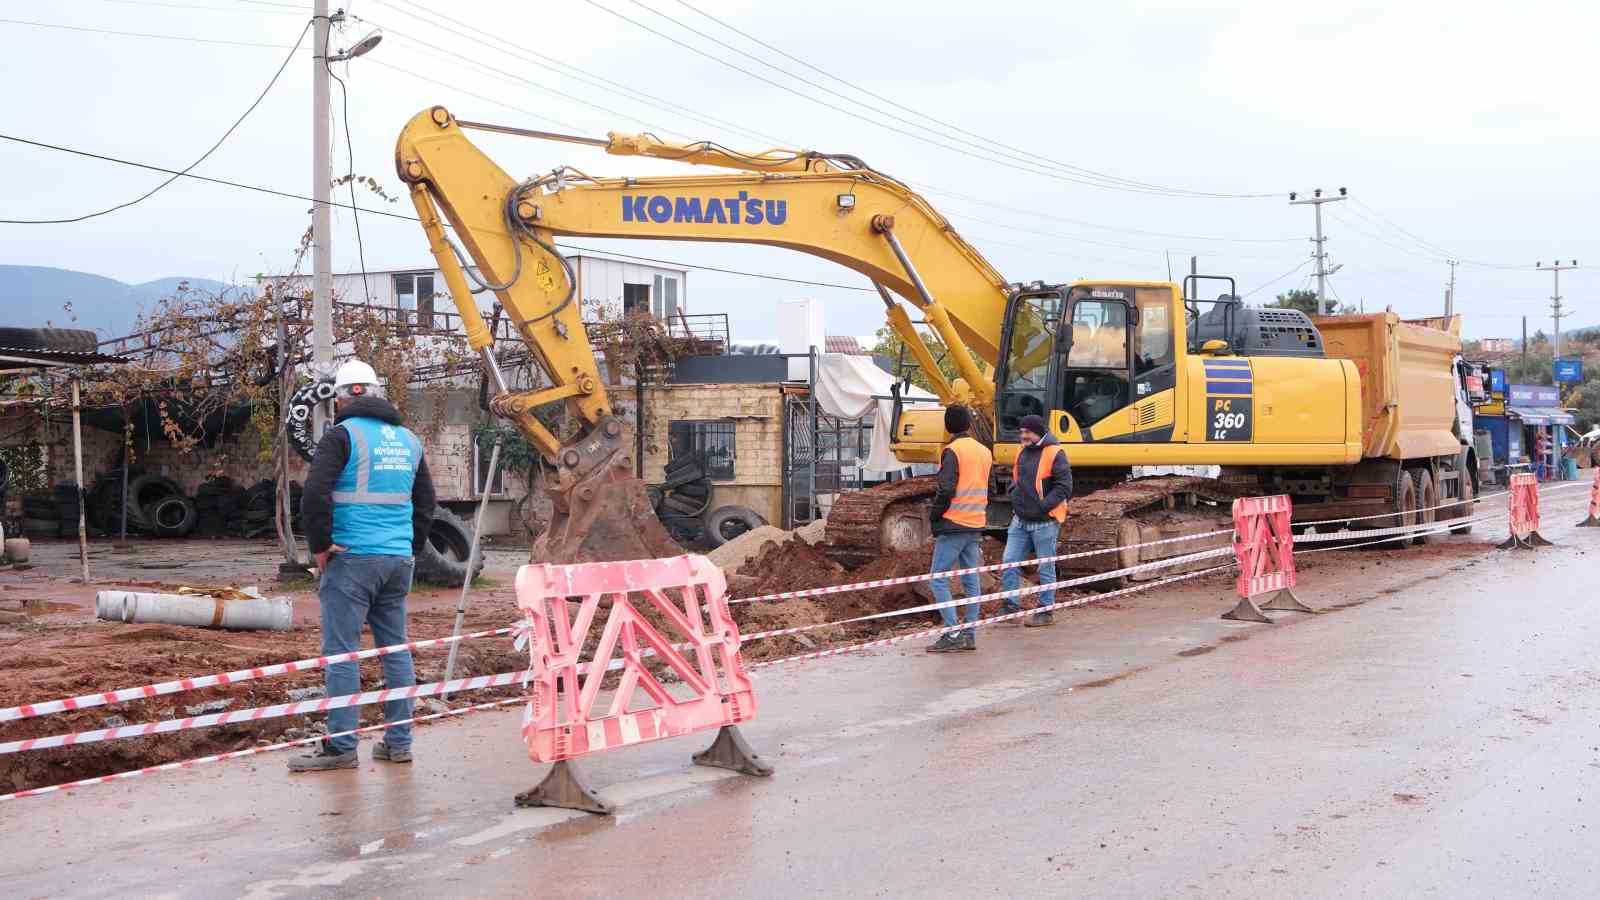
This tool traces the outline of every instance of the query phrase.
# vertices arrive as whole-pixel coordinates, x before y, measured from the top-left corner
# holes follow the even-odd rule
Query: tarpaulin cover
[[[873,424],[869,456],[862,464],[866,478],[879,477],[888,472],[906,468],[891,453],[893,401],[876,398],[890,397],[895,376],[878,367],[869,355],[821,354],[818,358],[815,390],[818,406],[827,415],[847,419],[864,419],[870,416]],[[925,401],[916,406],[938,405],[938,397],[913,386],[901,394],[906,401]]]

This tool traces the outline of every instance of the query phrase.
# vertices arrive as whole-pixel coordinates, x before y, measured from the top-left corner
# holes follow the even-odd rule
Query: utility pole
[[[1536,263],[1536,269],[1551,271],[1553,275],[1552,314],[1554,322],[1553,355],[1552,366],[1560,357],[1560,321],[1563,315],[1562,310],[1562,298],[1559,285],[1559,276],[1562,271],[1578,268],[1578,263],[1575,259],[1565,264],[1558,260],[1553,261],[1551,265],[1545,266],[1541,261]]]
[[[1526,378],[1527,368],[1528,344],[1527,321],[1527,316],[1522,316],[1522,330],[1521,377]]]
[[[1331,314],[1333,310],[1326,305],[1326,278],[1341,268],[1342,264],[1331,268],[1327,267],[1327,258],[1321,208],[1324,203],[1341,201],[1347,199],[1347,188],[1341,187],[1337,196],[1324,197],[1320,188],[1314,190],[1311,198],[1299,199],[1297,193],[1291,192],[1289,196],[1291,205],[1313,205],[1315,210],[1315,229],[1313,258],[1317,264],[1316,274],[1317,282],[1317,308]]]
[[[1450,277],[1445,298],[1445,316],[1448,317],[1453,314],[1453,302],[1455,283],[1455,272],[1458,261],[1453,259],[1445,260],[1450,267]]]
[[[334,348],[332,315],[331,228],[331,202],[332,180],[331,160],[329,63],[327,57],[331,24],[328,0],[314,0],[313,27],[314,42],[312,55],[313,75],[313,209],[312,240],[313,262],[312,357],[314,377],[323,378],[333,375]],[[319,442],[329,422],[329,403],[317,403],[313,409],[312,440]]]

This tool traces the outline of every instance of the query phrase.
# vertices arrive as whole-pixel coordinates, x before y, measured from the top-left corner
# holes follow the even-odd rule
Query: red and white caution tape
[[[454,636],[420,640],[405,643],[216,674],[201,676],[0,709],[0,722],[4,722],[183,692],[208,687],[232,684],[256,679],[319,669],[331,664],[368,659],[416,649],[486,637],[510,634],[514,629],[509,627]]]
[[[1228,528],[1189,535],[1106,548],[980,566],[935,573],[925,573],[849,584],[775,593],[749,598],[729,599],[730,605],[736,604],[797,599],[924,582],[939,578],[991,572],[1027,566],[1035,566],[1043,563],[1085,558],[1145,547],[1186,542],[1232,534],[1234,529]]]
[[[455,693],[525,683],[529,672],[518,671],[331,697],[312,700],[116,727],[99,729],[0,743],[0,755],[168,733],[185,730],[249,722],[292,715],[325,712],[331,709],[431,696],[445,692]]]
[[[69,782],[24,790],[0,795],[0,801],[4,801],[37,796],[117,781],[141,777],[157,773],[187,768],[317,743],[331,738],[355,735],[386,729],[397,725],[421,723],[488,709],[527,702],[527,696],[488,702],[388,723],[366,726],[346,731],[184,760]]]

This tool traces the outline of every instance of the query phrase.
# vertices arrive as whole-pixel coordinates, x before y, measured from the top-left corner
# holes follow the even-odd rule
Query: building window
[[[650,314],[650,285],[641,284],[623,283],[623,311],[625,315],[640,312]]]
[[[397,321],[401,324],[415,323],[424,328],[433,328],[434,277],[432,273],[408,273],[393,275]]]
[[[482,496],[489,465],[491,450],[484,449],[481,441],[474,440],[472,444],[474,461],[474,496]],[[503,454],[500,463],[497,467],[493,481],[489,483],[487,492],[491,495],[500,495],[505,493],[504,477],[505,467]]]
[[[667,321],[677,316],[679,310],[678,291],[678,279],[670,276],[654,275],[654,288],[653,313],[658,320]]]
[[[675,421],[669,423],[670,456],[676,458],[682,455],[695,455],[701,459],[709,477],[715,480],[731,480],[735,478],[734,468],[736,453],[735,437],[736,425],[730,421]]]

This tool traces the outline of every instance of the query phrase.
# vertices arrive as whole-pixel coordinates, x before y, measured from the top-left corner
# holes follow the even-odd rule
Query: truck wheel
[[[1413,469],[1411,473],[1414,486],[1417,508],[1416,521],[1418,525],[1431,525],[1438,519],[1439,515],[1437,490],[1430,473],[1427,469]],[[1419,533],[1413,540],[1416,545],[1425,545],[1436,535]]]
[[[764,518],[750,508],[734,505],[727,505],[716,509],[706,516],[705,523],[708,538],[716,547],[732,540],[747,532],[768,524]]]
[[[1391,527],[1402,528],[1412,528],[1417,522],[1417,503],[1416,484],[1409,472],[1402,470],[1399,474],[1396,485],[1396,515],[1391,521]],[[1393,549],[1405,548],[1412,543],[1413,537],[1407,533],[1396,536],[1384,545]]]
[[[157,537],[178,538],[186,537],[194,531],[198,518],[198,509],[192,500],[178,494],[163,497],[146,508],[145,514],[151,524],[151,530]]]
[[[1476,490],[1469,472],[1463,471],[1461,478],[1461,503],[1456,507],[1459,518],[1471,518],[1475,513],[1475,505],[1472,501],[1475,497]],[[1452,534],[1461,535],[1471,534],[1473,526],[1469,524],[1450,529]]]

